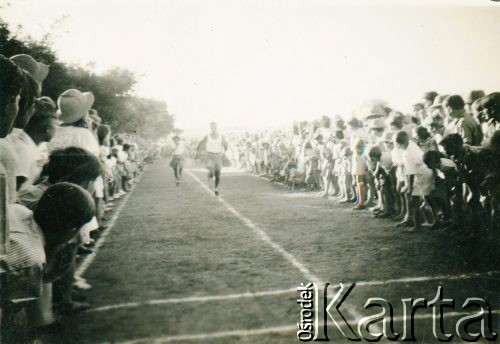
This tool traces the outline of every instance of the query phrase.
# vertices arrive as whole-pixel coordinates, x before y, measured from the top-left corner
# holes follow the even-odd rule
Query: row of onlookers
[[[33,340],[58,327],[62,315],[90,308],[84,292],[93,286],[75,273],[79,259],[90,253],[97,238],[106,227],[104,214],[113,209],[114,201],[127,193],[155,148],[152,142],[128,135],[113,135],[110,128],[92,107],[94,102],[93,93],[70,89],[62,93],[56,103],[50,98],[41,95],[42,84],[49,72],[49,67],[27,55],[17,55],[10,58],[0,55],[0,197],[0,210],[2,218],[0,229],[0,272],[1,284],[0,305],[1,337],[2,343],[14,343]]]
[[[374,103],[357,116],[347,121],[338,116],[333,119],[325,116],[317,121],[296,123],[290,131],[271,131],[228,136],[232,146],[228,153],[233,163],[275,181],[284,182],[291,190],[299,186],[345,203],[352,203],[354,210],[370,209],[376,218],[389,218],[397,220],[396,227],[406,227],[410,231],[417,231],[425,228],[451,230],[461,230],[472,236],[484,231],[497,233],[499,228],[500,120],[500,93],[485,94],[481,91],[472,91],[468,97],[457,95],[439,95],[435,92],[428,92],[421,103],[415,104],[411,113],[405,114],[392,109],[382,103]]]

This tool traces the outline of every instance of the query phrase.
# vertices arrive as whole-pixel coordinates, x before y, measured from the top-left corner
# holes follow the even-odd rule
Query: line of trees
[[[59,60],[56,53],[51,47],[49,34],[39,42],[28,36],[15,34],[10,30],[7,23],[0,21],[0,54],[8,57],[18,54],[29,54],[37,60],[50,66],[50,72],[43,84],[42,94],[57,100],[58,96],[67,89],[74,88],[84,91],[89,91],[94,94],[96,100],[94,106],[105,123],[111,126],[114,132],[120,132],[136,133],[151,138],[157,138],[175,131],[173,115],[169,113],[166,103],[161,101],[134,96],[133,92],[134,86],[137,82],[136,76],[129,70],[117,67],[111,69],[101,74],[94,73],[91,69],[65,63]]]

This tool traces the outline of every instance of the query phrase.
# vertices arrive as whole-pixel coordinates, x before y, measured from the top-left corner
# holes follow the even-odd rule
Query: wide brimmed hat
[[[83,92],[83,93],[76,89],[69,89],[62,93],[59,98],[57,103],[59,108],[60,117],[59,118],[63,123],[68,124],[74,123],[83,118],[87,115],[92,106],[94,102],[94,97],[92,93],[88,92]]]
[[[432,105],[431,108],[439,108],[443,106],[443,104],[444,100],[449,96],[447,95],[440,95],[436,96]]]
[[[43,63],[36,61],[32,56],[25,54],[20,54],[11,57],[10,59],[19,67],[23,69],[31,75],[34,80],[41,84],[45,80],[48,75],[49,71],[49,66]]]
[[[476,100],[472,105],[472,106],[477,108],[479,110],[483,110],[485,107],[500,108],[500,92],[494,92],[492,93],[487,95]]]

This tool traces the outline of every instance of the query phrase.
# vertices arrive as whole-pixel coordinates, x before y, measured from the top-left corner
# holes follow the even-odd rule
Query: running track
[[[433,299],[438,285],[443,286],[446,298],[454,298],[459,306],[468,296],[487,298],[495,311],[500,310],[500,268],[496,243],[489,240],[469,242],[451,233],[429,232],[409,234],[392,227],[392,222],[372,219],[367,213],[353,213],[349,208],[301,191],[290,194],[282,185],[275,185],[246,173],[229,170],[223,171],[221,197],[216,198],[208,187],[205,172],[200,168],[191,168],[184,174],[184,182],[177,188],[167,161],[161,160],[149,166],[134,190],[119,206],[111,228],[103,237],[96,254],[85,260],[79,271],[94,287],[87,295],[95,308],[65,320],[65,330],[50,343],[298,343],[295,334],[300,309],[295,301],[298,295],[294,290],[301,282],[359,283],[344,308],[349,321],[369,314],[363,307],[368,297],[384,297],[394,304],[396,318],[401,315],[401,299],[411,297]],[[423,312],[417,317],[418,341],[428,343],[437,342],[432,335],[432,323],[428,313]],[[462,311],[458,309],[445,320],[450,333]],[[332,329],[329,336],[332,341],[345,343],[338,330]],[[499,314],[494,314],[494,327],[500,329]],[[401,331],[401,323],[396,320],[395,327]]]

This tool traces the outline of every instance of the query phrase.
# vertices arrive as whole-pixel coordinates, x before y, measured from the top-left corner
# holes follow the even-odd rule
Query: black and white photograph
[[[500,343],[500,0],[0,0],[0,344],[283,344],[307,342],[358,343]]]

